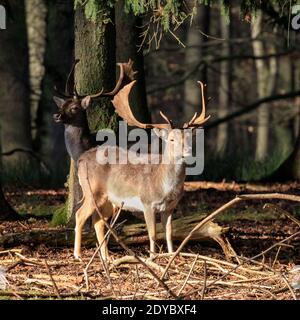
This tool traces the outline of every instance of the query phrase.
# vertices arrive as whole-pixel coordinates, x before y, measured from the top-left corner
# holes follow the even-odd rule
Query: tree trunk
[[[197,14],[195,18],[196,24],[188,28],[187,41],[186,39],[187,46],[185,54],[185,67],[187,71],[192,70],[195,65],[203,58],[203,51],[202,44],[206,41],[206,37],[205,37],[200,33],[199,29],[207,34],[209,33],[210,13],[210,7],[205,5],[199,5]],[[199,87],[195,82],[200,79],[204,82],[208,81],[207,80],[206,69],[200,74],[196,71],[189,79],[185,81],[184,86],[184,117],[186,120],[191,118],[195,113],[199,111],[201,103],[201,96],[200,92]]]
[[[223,61],[220,65],[220,81],[219,96],[218,117],[220,118],[226,116],[228,112],[229,106],[230,81],[231,79],[230,72],[231,70],[229,61]],[[228,125],[229,124],[225,123],[218,126],[216,151],[218,156],[223,157],[225,152],[227,148],[228,140]],[[230,26],[227,22],[224,16],[220,13],[220,22],[221,38],[226,39],[226,40],[230,39]],[[230,49],[229,42],[225,41],[223,45],[222,52],[222,56],[230,56]]]
[[[29,57],[29,65],[30,83],[31,93],[30,97],[31,113],[31,125],[33,141],[35,139],[37,134],[37,130],[36,126],[38,106],[41,95],[41,84],[44,74],[45,69],[44,66],[44,58],[46,43],[46,22],[47,8],[44,0],[31,0],[25,2],[26,16],[27,33],[28,37]]]
[[[18,215],[5,199],[2,189],[1,185],[0,188],[0,221],[15,220],[16,220],[20,217]]]
[[[125,0],[120,0],[116,2],[115,11],[116,39],[117,58],[117,62],[126,62],[129,58],[134,61],[134,70],[138,71],[136,76],[137,82],[131,95],[131,104],[133,112],[137,119],[145,123],[150,123],[150,115],[147,106],[147,101],[145,80],[143,51],[141,49],[138,53],[139,35],[140,29],[137,27],[141,25],[141,20],[130,13],[125,12]]]
[[[28,54],[25,15],[24,1],[18,0],[6,1],[0,0],[0,5],[7,4],[7,29],[1,31],[0,40],[0,66],[0,86],[1,90],[0,95],[0,114],[1,136],[2,152],[5,153],[17,149],[30,149],[31,151],[32,146],[30,124],[30,116],[28,64]],[[29,154],[25,152],[14,152],[8,156],[3,156],[3,167],[8,169],[12,167],[25,170],[29,160],[31,158]]]
[[[17,220],[19,217],[17,213],[15,211],[9,204],[5,198],[2,188],[1,182],[1,178],[0,180],[0,221],[9,220]],[[0,179],[1,177],[1,167],[0,169]]]
[[[299,129],[299,134],[293,151],[290,155],[280,166],[271,176],[266,179],[269,181],[286,181],[293,180],[300,181],[300,131]]]
[[[42,95],[39,106],[37,123],[38,127],[38,131],[36,143],[39,150],[52,170],[52,179],[55,184],[63,184],[69,168],[69,158],[66,149],[64,139],[64,125],[55,123],[52,119],[53,114],[57,112],[57,107],[53,101],[54,89],[55,85],[60,91],[64,91],[65,83],[73,61],[74,39],[74,9],[72,1],[51,0],[47,0],[47,38],[45,60],[45,74],[42,85]]]
[[[77,65],[75,74],[77,89],[80,94],[89,94],[99,92],[103,87],[106,90],[113,88],[115,83],[115,61],[115,32],[113,24],[114,16],[112,11],[103,1],[97,1],[93,4],[96,6],[95,11],[98,14],[94,22],[87,18],[81,6],[78,6],[75,13],[75,55],[76,59],[80,59],[80,63]],[[114,115],[114,111],[109,98],[100,98],[100,102],[94,103],[88,110],[88,120],[91,131],[95,131],[104,128],[116,128],[117,119]],[[76,166],[71,166],[69,181],[69,194],[67,216],[70,225],[74,224],[74,216],[78,207],[78,203],[81,199],[81,189],[78,182]]]
[[[268,149],[268,143],[269,121],[269,111],[267,105],[263,105],[259,108],[258,113],[257,134],[255,160],[259,161],[263,161],[267,155]],[[264,98],[268,93],[268,68],[265,61],[262,59],[256,59],[255,62],[256,66],[257,78],[257,92],[259,99]],[[259,11],[254,19],[251,31],[253,40],[261,34],[262,30],[262,13],[263,12]],[[253,41],[253,51],[255,56],[260,56],[264,55],[264,49],[262,41]]]

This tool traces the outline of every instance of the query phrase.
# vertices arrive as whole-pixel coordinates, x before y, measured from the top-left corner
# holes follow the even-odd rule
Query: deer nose
[[[60,122],[61,120],[61,114],[55,114],[54,113],[53,118],[55,122]]]

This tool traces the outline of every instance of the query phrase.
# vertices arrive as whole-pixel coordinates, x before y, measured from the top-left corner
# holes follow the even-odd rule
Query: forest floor
[[[124,299],[170,299],[176,297],[183,299],[279,299],[300,299],[300,293],[300,262],[300,225],[297,219],[293,221],[282,214],[276,213],[270,209],[262,209],[266,202],[275,204],[296,218],[300,218],[300,203],[283,200],[255,200],[240,203],[230,208],[217,218],[216,223],[229,228],[227,236],[238,257],[227,262],[221,249],[212,242],[190,242],[171,265],[162,284],[158,280],[171,257],[166,254],[160,254],[147,265],[155,271],[156,279],[142,264],[121,263],[117,266],[111,263],[105,266],[97,254],[85,273],[86,267],[95,251],[95,247],[82,249],[82,261],[74,261],[72,247],[49,247],[43,243],[33,246],[28,238],[28,245],[0,248],[0,299]],[[177,209],[175,217],[199,212],[208,214],[232,199],[238,194],[279,192],[289,194],[299,195],[299,184],[294,183],[288,184],[263,185],[212,183],[186,183],[186,192]],[[13,234],[30,230],[50,230],[62,228],[51,226],[50,221],[54,210],[64,203],[66,196],[65,190],[6,190],[6,194],[12,204],[23,216],[22,220],[14,222],[0,222],[0,235]],[[148,244],[139,247],[130,246],[138,257],[148,258]],[[114,247],[109,250],[113,261],[128,255],[123,249]]]

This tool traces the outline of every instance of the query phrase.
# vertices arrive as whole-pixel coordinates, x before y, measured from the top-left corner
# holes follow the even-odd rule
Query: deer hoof
[[[74,253],[74,258],[77,262],[78,261],[82,262],[82,259],[80,255]]]

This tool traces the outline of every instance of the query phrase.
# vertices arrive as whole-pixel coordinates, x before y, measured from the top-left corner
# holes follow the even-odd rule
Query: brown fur
[[[104,218],[109,219],[113,214],[113,206],[120,207],[124,200],[124,209],[131,211],[143,211],[146,222],[150,240],[150,253],[155,252],[155,243],[156,235],[155,218],[156,214],[160,213],[162,222],[165,228],[168,247],[169,252],[173,251],[172,242],[172,236],[171,215],[175,207],[183,194],[183,185],[185,178],[185,165],[184,161],[178,164],[171,163],[167,164],[160,163],[158,164],[117,164],[103,164],[97,163],[97,152],[104,155],[108,149],[113,147],[98,147],[87,151],[78,159],[78,175],[84,198],[83,204],[76,214],[76,232],[74,253],[75,257],[80,257],[80,252],[81,234],[83,226],[88,217],[92,215],[95,210],[93,203],[95,199],[98,208]],[[183,135],[174,134],[172,129],[167,135],[166,152],[170,160],[174,159],[174,155],[172,152],[174,144],[183,143]],[[100,244],[104,237],[104,222],[100,219],[101,227],[97,234]],[[104,241],[101,251],[103,258],[107,258],[107,253],[106,244]],[[131,207],[131,203],[138,205]],[[127,151],[121,151],[126,153],[128,155]]]

